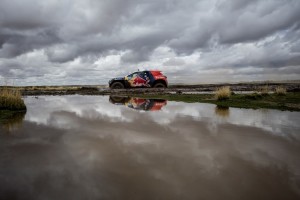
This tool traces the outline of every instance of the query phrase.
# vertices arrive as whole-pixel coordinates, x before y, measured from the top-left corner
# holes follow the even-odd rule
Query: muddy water
[[[15,127],[13,119],[9,126],[0,126],[0,199],[169,199],[300,199],[300,112],[285,112],[273,110],[258,110],[227,108],[219,108],[214,105],[206,104],[158,101],[135,99],[110,99],[106,96],[49,96],[35,98],[30,96],[25,99],[28,110],[20,126],[20,119]]]

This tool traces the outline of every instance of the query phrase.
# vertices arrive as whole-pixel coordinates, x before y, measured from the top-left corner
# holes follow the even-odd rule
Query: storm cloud
[[[191,0],[187,1],[173,0],[155,0],[151,1],[143,0],[46,0],[42,1],[32,0],[1,0],[0,5],[0,79],[13,80],[16,85],[105,84],[111,77],[124,75],[138,69],[156,69],[163,70],[171,83],[191,83],[235,81],[278,80],[286,80],[299,79],[300,53],[300,0],[267,0],[263,1],[233,0]]]

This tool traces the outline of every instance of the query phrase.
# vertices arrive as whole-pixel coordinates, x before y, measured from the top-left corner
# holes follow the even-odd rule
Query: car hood
[[[114,78],[111,80],[124,80],[124,77],[116,77],[118,78]]]
[[[124,80],[126,78],[122,77],[117,77],[112,79],[108,82],[111,82],[117,80]]]

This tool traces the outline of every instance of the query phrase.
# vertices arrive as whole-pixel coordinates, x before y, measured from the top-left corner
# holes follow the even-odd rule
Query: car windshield
[[[139,72],[135,72],[126,76],[129,78],[131,78],[137,75]]]

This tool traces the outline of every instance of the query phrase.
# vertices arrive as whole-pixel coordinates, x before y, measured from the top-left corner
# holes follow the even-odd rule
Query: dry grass
[[[215,93],[215,96],[217,100],[224,100],[229,99],[229,98],[231,95],[231,91],[229,86],[224,86],[222,87],[217,89]]]
[[[0,109],[5,110],[5,109],[10,110],[26,110],[26,107],[22,98],[20,91],[16,89],[5,87],[4,87],[0,89]]]
[[[270,93],[270,89],[268,85],[264,85],[266,86],[262,86],[258,88],[258,92],[263,95],[266,95]]]
[[[287,91],[285,87],[281,86],[277,86],[275,89],[275,93],[279,95],[286,95]]]

